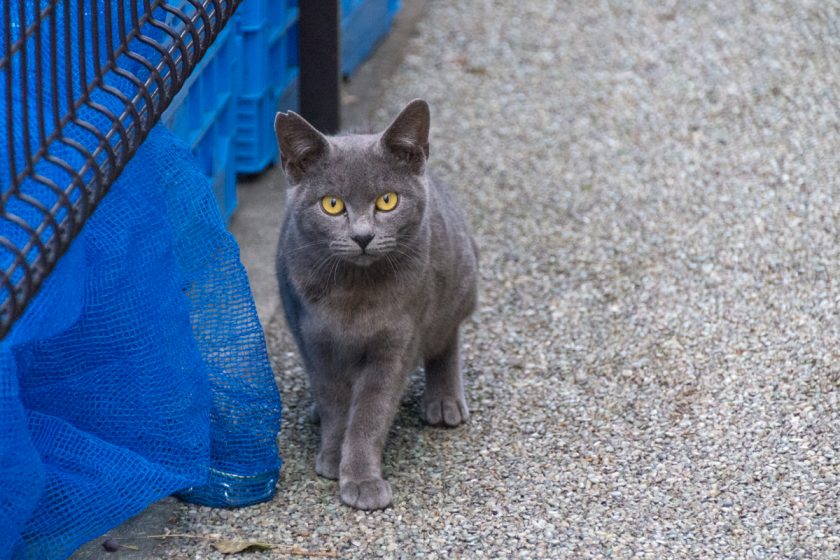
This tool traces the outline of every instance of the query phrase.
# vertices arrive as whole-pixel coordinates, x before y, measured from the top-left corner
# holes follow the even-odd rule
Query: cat
[[[313,417],[320,422],[320,445],[315,464],[317,474],[338,481],[342,503],[363,510],[386,508],[392,501],[392,487],[383,477],[381,463],[384,444],[410,376],[421,363],[425,366],[424,420],[429,424],[456,427],[469,418],[459,353],[459,326],[475,309],[477,298],[478,252],[463,213],[446,186],[428,171],[430,115],[428,103],[420,99],[410,102],[383,133],[325,136],[294,112],[276,114],[275,129],[288,186],[277,257],[277,277],[285,316],[307,371],[314,400]]]

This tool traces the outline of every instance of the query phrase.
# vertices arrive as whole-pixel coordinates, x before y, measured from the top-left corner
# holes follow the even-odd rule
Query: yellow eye
[[[380,211],[385,212],[393,210],[396,206],[398,201],[398,195],[392,191],[388,193],[384,194],[377,198],[375,204],[376,208]]]
[[[321,205],[324,211],[328,214],[334,216],[341,214],[345,210],[345,205],[342,199],[334,196],[326,196],[321,199]]]

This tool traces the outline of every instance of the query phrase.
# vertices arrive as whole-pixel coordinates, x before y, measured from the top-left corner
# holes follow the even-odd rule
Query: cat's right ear
[[[287,176],[292,183],[298,183],[310,167],[321,158],[328,154],[330,149],[328,139],[302,117],[293,111],[286,113],[277,113],[274,125],[280,151],[281,163]]]

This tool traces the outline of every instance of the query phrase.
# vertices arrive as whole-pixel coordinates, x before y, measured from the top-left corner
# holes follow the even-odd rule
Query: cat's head
[[[430,117],[428,103],[418,99],[409,103],[382,134],[354,134],[326,137],[295,112],[277,113],[275,127],[281,154],[281,161],[289,186],[286,211],[295,224],[302,245],[357,266],[368,266],[387,257],[397,258],[411,253],[411,241],[420,230],[426,205],[427,185],[425,168],[429,152]]]

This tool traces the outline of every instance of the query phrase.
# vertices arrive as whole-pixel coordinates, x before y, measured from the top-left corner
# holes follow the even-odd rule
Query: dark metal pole
[[[337,132],[340,126],[340,15],[339,0],[299,0],[299,49],[300,71],[300,105],[302,116],[321,131],[329,134]]]

